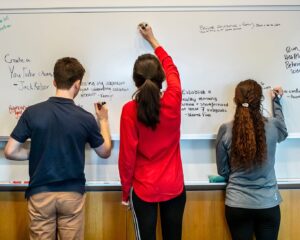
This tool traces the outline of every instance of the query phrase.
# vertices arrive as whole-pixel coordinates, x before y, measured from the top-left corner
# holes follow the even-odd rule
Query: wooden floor
[[[125,207],[120,204],[121,192],[88,192],[86,202],[85,233],[85,240],[134,240],[133,228],[131,214]],[[224,191],[189,191],[187,194],[187,202],[184,215],[183,236],[183,240],[193,240],[197,239],[214,240],[231,239],[224,218]],[[28,229],[27,206],[23,192],[0,192],[0,240],[24,240],[28,239]],[[300,210],[300,190],[282,190],[281,193],[284,201],[281,205],[281,224],[279,238],[281,240],[300,240],[300,230],[299,218]],[[160,235],[161,231],[158,223],[157,239],[161,240]]]

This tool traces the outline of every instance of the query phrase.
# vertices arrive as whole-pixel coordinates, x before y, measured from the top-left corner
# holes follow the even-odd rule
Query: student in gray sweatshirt
[[[274,117],[266,118],[262,115],[261,103],[263,99],[262,88],[255,80],[246,80],[239,83],[236,88],[234,100],[236,105],[236,110],[233,122],[222,124],[219,129],[216,141],[216,152],[218,173],[227,179],[228,183],[226,189],[225,212],[226,218],[231,234],[233,240],[249,240],[255,235],[257,240],[270,240],[277,239],[280,223],[280,209],[279,205],[282,200],[278,188],[274,168],[276,147],[277,143],[283,141],[288,135],[280,103],[280,99],[284,92],[281,87],[274,88],[272,93]]]

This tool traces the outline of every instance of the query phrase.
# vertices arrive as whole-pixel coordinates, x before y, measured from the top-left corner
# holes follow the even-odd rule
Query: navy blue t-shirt
[[[100,146],[104,141],[94,116],[80,107],[75,105],[72,99],[56,97],[51,97],[47,101],[28,107],[23,113],[11,135],[17,141],[23,143],[30,137],[31,143],[29,158],[29,169],[30,183],[25,195],[27,198],[34,194],[41,192],[66,191],[72,191],[84,193],[85,189],[85,176],[84,172],[85,158],[85,144],[89,143],[92,149]]]

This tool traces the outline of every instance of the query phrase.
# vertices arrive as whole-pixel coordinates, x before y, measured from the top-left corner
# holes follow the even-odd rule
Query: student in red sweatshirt
[[[182,94],[179,73],[170,56],[160,45],[154,36],[150,26],[144,23],[139,25],[140,34],[148,41],[155,51],[156,56],[151,54],[140,55],[134,64],[133,77],[137,90],[134,95],[134,99],[123,106],[121,117],[120,138],[119,169],[123,193],[122,200],[123,204],[130,204],[133,215],[137,239],[147,240],[155,239],[156,233],[157,211],[159,204],[163,240],[170,239],[174,240],[181,239],[182,227],[182,221],[186,198],[180,150],[180,131]],[[165,93],[161,91],[162,84],[166,78],[167,86]]]

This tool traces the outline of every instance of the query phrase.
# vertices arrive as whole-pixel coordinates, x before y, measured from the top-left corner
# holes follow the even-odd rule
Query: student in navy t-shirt
[[[47,101],[28,107],[22,115],[11,135],[5,148],[5,157],[12,160],[29,160],[29,169],[30,183],[25,195],[28,200],[28,207],[30,219],[30,239],[56,239],[57,235],[62,239],[83,239],[85,190],[85,176],[84,172],[85,158],[85,144],[88,143],[101,158],[109,158],[111,151],[111,142],[108,121],[108,109],[103,105],[99,110],[95,103],[95,108],[98,124],[92,114],[75,105],[73,100],[78,94],[85,71],[82,65],[74,58],[67,57],[57,60],[54,69],[54,85],[56,89],[56,97],[50,97]],[[23,144],[27,139],[31,139],[30,150],[24,148]]]

